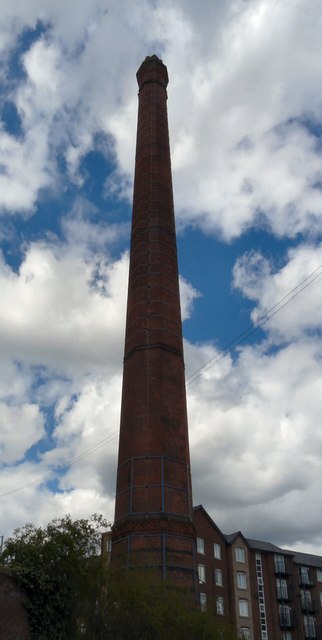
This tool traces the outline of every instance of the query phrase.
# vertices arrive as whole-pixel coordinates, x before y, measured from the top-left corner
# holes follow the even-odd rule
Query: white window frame
[[[218,615],[224,615],[224,599],[222,596],[218,596],[216,600],[216,611]]]
[[[237,546],[235,548],[235,554],[236,562],[246,563],[245,562],[245,550],[243,547]]]
[[[322,582],[322,569],[317,569],[316,572],[317,580],[318,582]]]
[[[238,571],[236,575],[237,584],[237,588],[239,589],[246,590],[247,588],[247,577],[246,572],[244,572]]]
[[[279,610],[280,620],[282,620],[284,625],[290,626],[292,619],[292,610],[290,606],[288,605],[282,604],[280,605],[279,606]]]
[[[304,623],[305,637],[315,637],[316,635],[316,629],[315,620],[313,616],[312,615],[306,616],[308,615],[304,615]]]
[[[248,618],[249,616],[249,605],[248,600],[244,599],[239,599],[239,616],[242,617]]]
[[[305,566],[300,566],[299,569],[300,579],[303,584],[309,585],[310,583],[310,576],[309,567]]]
[[[274,557],[275,572],[281,573],[285,573],[285,558],[283,555],[279,554],[275,554]]]
[[[221,560],[222,557],[221,552],[221,545],[218,543],[214,543],[214,558]]]
[[[223,585],[223,573],[221,569],[215,569],[215,582],[216,586],[218,586],[222,587]]]
[[[301,602],[301,606],[305,608],[311,605],[312,603],[312,598],[311,591],[310,591],[307,589],[301,589],[300,592]]]
[[[251,640],[251,632],[249,627],[241,627],[240,631],[241,633],[240,637],[244,640]]]
[[[205,550],[204,539],[200,537],[197,537],[197,553],[204,555],[205,555]]]
[[[207,597],[205,593],[200,593],[199,595],[200,607],[201,611],[206,611],[207,609]]]
[[[285,600],[289,599],[288,598],[288,589],[287,580],[284,578],[277,578],[276,581],[276,585],[278,598]]]
[[[206,582],[206,578],[205,565],[201,564],[198,564],[198,574],[199,582],[200,584],[204,584]]]

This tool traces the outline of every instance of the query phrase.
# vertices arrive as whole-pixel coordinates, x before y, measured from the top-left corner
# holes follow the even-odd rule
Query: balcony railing
[[[315,582],[309,574],[309,576],[304,574],[305,575],[300,574],[299,577],[299,583],[301,587],[303,587],[310,588],[314,586]]]
[[[281,561],[275,560],[274,564],[275,568],[275,574],[282,575],[291,575],[291,572],[288,566],[285,562]]]
[[[289,601],[294,599],[294,593],[292,588],[287,586],[277,586],[277,599],[281,601]]]
[[[309,613],[315,613],[319,611],[320,607],[319,601],[317,600],[310,600],[303,598],[301,598],[301,607],[302,611]]]

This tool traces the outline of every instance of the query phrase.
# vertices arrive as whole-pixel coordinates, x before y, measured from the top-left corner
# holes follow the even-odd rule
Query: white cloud
[[[237,236],[263,216],[275,234],[292,236],[310,230],[321,231],[321,191],[317,184],[320,168],[320,156],[316,138],[305,123],[319,124],[322,114],[319,47],[322,13],[316,3],[304,16],[302,5],[286,2],[271,6],[266,0],[248,2],[204,3],[202,13],[193,3],[145,2],[136,7],[126,1],[121,4],[101,0],[65,5],[46,1],[41,4],[30,2],[28,7],[3,1],[2,31],[11,29],[14,39],[25,26],[33,27],[39,19],[51,27],[23,56],[26,74],[10,97],[17,103],[26,137],[18,142],[3,134],[1,147],[9,149],[1,161],[4,167],[2,205],[6,210],[31,212],[41,188],[58,184],[54,168],[57,152],[65,154],[70,178],[80,185],[82,180],[78,167],[81,157],[93,147],[95,134],[101,130],[113,136],[116,165],[120,176],[116,183],[122,184],[123,174],[133,174],[136,97],[135,70],[144,57],[153,47],[163,56],[170,73],[170,119],[177,209],[181,222],[199,224],[208,232],[220,231],[226,239]],[[26,160],[28,180],[22,175]],[[124,195],[130,196],[126,179]],[[142,23],[147,34],[142,38]]]
[[[316,535],[316,525],[321,516],[306,521],[305,531],[298,514],[305,500],[311,504],[318,490],[319,476],[316,472],[321,461],[322,443],[318,428],[320,411],[319,392],[322,380],[320,368],[321,348],[318,339],[291,345],[271,354],[256,347],[242,348],[236,362],[226,360],[219,368],[215,367],[189,386],[188,405],[190,420],[192,461],[195,501],[203,503],[225,531],[241,529],[249,536],[274,540],[289,545]]]
[[[264,325],[274,343],[287,342],[300,339],[306,334],[316,331],[320,332],[322,324],[321,280],[322,270],[322,244],[316,245],[303,244],[288,250],[286,265],[277,271],[262,254],[250,252],[239,258],[234,267],[234,285],[248,297],[256,302],[256,306],[252,313],[253,322],[260,322],[268,316],[273,315]]]
[[[124,328],[128,258],[126,254],[114,263],[98,258],[89,261],[83,254],[66,248],[43,243],[35,243],[29,247],[18,273],[11,271],[7,265],[0,270],[0,283],[2,294],[2,313],[0,319],[0,341],[2,352],[17,359],[22,359],[34,365],[41,364],[65,373],[69,371],[86,371],[96,366],[110,366],[112,371],[121,359],[121,343],[124,332]]]
[[[39,411],[39,407],[34,404],[23,404],[20,406],[10,406],[0,401],[0,449],[2,462],[6,464],[15,462],[25,455],[26,451],[40,440],[44,434],[44,420]],[[13,424],[15,431],[15,437],[13,437]]]

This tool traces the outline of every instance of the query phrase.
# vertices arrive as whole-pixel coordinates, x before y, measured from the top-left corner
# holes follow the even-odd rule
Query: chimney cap
[[[137,74],[137,79],[140,91],[146,83],[156,82],[166,88],[168,84],[169,79],[168,78],[167,68],[164,64],[162,60],[155,54],[146,57],[139,68]]]
[[[152,54],[151,56],[146,56],[146,57],[143,63],[155,62],[159,62],[163,64],[163,63],[162,59],[157,56],[156,54]]]

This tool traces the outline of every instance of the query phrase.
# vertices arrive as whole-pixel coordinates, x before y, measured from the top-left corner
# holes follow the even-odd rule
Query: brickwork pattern
[[[157,546],[152,555],[162,558],[164,572],[172,564],[171,555],[176,533],[183,527],[189,539],[189,587],[194,583],[194,540],[192,520],[192,499],[181,320],[175,226],[167,112],[167,92],[168,76],[166,66],[155,56],[145,59],[138,72],[139,101],[132,223],[130,264],[124,362],[121,418],[115,512],[115,524],[113,530],[112,564],[116,556],[121,557],[120,549],[124,547],[123,537],[128,535],[126,556],[128,562],[132,563],[131,558],[138,557],[133,550],[139,543],[139,536],[156,529],[160,531],[152,543]],[[151,552],[148,548],[139,555],[143,566],[151,562]],[[183,574],[187,568],[185,559],[182,563]],[[179,572],[180,563],[177,556],[175,564]],[[135,544],[133,532],[136,527]]]

